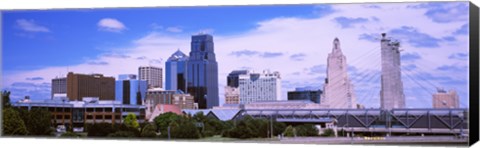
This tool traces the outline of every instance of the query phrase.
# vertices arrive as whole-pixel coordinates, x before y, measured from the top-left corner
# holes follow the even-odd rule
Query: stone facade
[[[239,95],[240,93],[238,88],[236,87],[225,86],[225,103],[228,104],[239,104]]]
[[[403,83],[401,79],[401,70],[400,53],[399,46],[400,48],[400,43],[396,41],[391,41],[391,39],[387,38],[385,33],[383,32],[381,42],[381,78],[380,105],[381,109],[405,108],[405,96],[403,90]]]
[[[339,38],[335,38],[333,42],[333,48],[331,53],[329,53],[327,60],[327,76],[325,80],[324,91],[322,98],[321,104],[329,105],[330,108],[356,108],[356,97],[355,97],[353,85],[352,85],[348,76],[347,69],[346,59],[341,50]]]

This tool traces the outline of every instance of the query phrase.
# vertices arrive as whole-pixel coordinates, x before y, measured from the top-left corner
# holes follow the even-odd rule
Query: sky
[[[50,99],[51,79],[64,76],[70,71],[77,73],[99,73],[117,78],[118,74],[137,74],[138,67],[148,65],[165,67],[165,60],[176,51],[180,50],[189,55],[191,36],[200,33],[213,34],[216,58],[219,66],[219,94],[221,105],[224,100],[224,89],[227,74],[233,70],[248,69],[259,72],[266,69],[280,72],[282,80],[282,97],[286,100],[288,91],[292,91],[297,87],[310,87],[322,89],[326,75],[327,55],[331,52],[334,38],[339,37],[342,51],[347,58],[348,72],[353,84],[358,103],[375,108],[379,107],[380,73],[380,34],[386,32],[387,36],[401,42],[402,77],[406,99],[406,107],[411,108],[430,108],[432,104],[432,94],[439,88],[458,91],[460,99],[460,107],[468,107],[468,2],[436,2],[432,3],[391,3],[345,4],[290,5],[237,6],[132,8],[31,10],[2,11],[2,90],[11,90],[11,99],[16,100],[28,95],[33,99],[39,100]]]

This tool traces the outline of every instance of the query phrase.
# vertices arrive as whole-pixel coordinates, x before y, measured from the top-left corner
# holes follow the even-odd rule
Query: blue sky
[[[467,77],[468,65],[468,15],[466,2],[454,2],[452,3],[409,3],[301,5],[249,6],[183,7],[100,9],[91,9],[2,11],[2,53],[3,89],[12,90],[12,98],[17,99],[29,94],[33,99],[47,99],[50,95],[50,83],[52,78],[64,75],[69,71],[84,73],[102,73],[116,78],[118,74],[129,73],[136,74],[136,67],[143,65],[155,65],[164,67],[164,60],[178,49],[188,54],[191,35],[203,32],[213,34],[215,42],[215,50],[220,69],[219,74],[220,98],[224,98],[223,93],[227,74],[232,70],[243,69],[279,71],[282,75],[282,95],[286,99],[286,92],[298,87],[308,86],[322,88],[325,76],[326,58],[332,47],[332,41],[336,36],[340,39],[342,50],[347,57],[349,67],[349,77],[353,80],[358,101],[368,107],[378,107],[379,55],[379,34],[383,32],[402,43],[402,59],[403,77],[408,107],[431,107],[431,93],[438,87],[458,90],[463,106],[468,105]],[[415,103],[419,101],[428,103]]]
[[[102,48],[109,48],[113,46],[129,46],[128,42],[144,35],[152,29],[157,29],[165,27],[179,28],[178,31],[171,30],[169,31],[176,32],[180,31],[188,33],[197,31],[206,28],[215,28],[216,34],[227,35],[245,31],[256,26],[255,22],[278,16],[293,17],[311,17],[315,15],[311,12],[313,8],[312,4],[293,6],[264,6],[250,7],[246,6],[238,7],[182,7],[160,8],[124,9],[61,10],[39,11],[8,11],[4,12],[4,23],[3,27],[5,40],[4,45],[4,63],[18,63],[16,64],[5,64],[3,68],[7,71],[14,70],[26,70],[43,68],[49,66],[64,66],[83,63],[83,58],[88,57],[93,57],[103,52],[107,52]],[[118,34],[114,34],[107,32],[98,31],[97,26],[97,22],[104,18],[114,18],[122,21],[127,28]],[[26,31],[18,26],[18,20],[25,20],[31,23],[48,28],[48,31]],[[43,55],[41,56],[31,56],[23,55],[20,53],[29,53],[33,55]]]

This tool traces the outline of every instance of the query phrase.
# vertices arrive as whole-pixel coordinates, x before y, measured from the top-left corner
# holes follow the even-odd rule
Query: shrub
[[[284,136],[287,137],[295,137],[295,129],[290,125],[287,127],[286,127],[285,131],[283,133]]]
[[[81,136],[73,132],[65,132],[67,133],[64,133],[60,136],[63,137],[79,137]]]
[[[110,134],[108,134],[108,137],[112,137],[123,138],[127,138],[136,137],[135,133],[134,133],[130,131],[118,131]]]
[[[321,136],[326,137],[330,137],[335,135],[334,130],[329,128],[327,130],[326,128]]]
[[[93,124],[87,125],[87,129],[88,135],[86,136],[91,137],[106,137],[111,133],[113,133],[117,131],[112,124],[108,123],[97,123]]]
[[[316,125],[308,124],[305,124],[301,125],[295,126],[296,134],[298,136],[318,136],[318,134],[319,130],[314,126]]]

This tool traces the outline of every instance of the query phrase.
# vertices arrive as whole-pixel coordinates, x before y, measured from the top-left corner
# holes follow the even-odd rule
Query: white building
[[[163,83],[162,78],[163,80],[162,73],[162,68],[158,67],[148,66],[143,66],[139,67],[139,80],[146,80],[147,82],[148,88],[163,88]]]
[[[335,38],[333,42],[333,47],[332,52],[328,54],[327,63],[327,76],[325,80],[324,90],[322,98],[321,104],[329,105],[330,108],[357,108],[356,99],[354,92],[354,88],[348,76],[347,70],[346,57],[344,56],[340,47],[340,42],[338,38]]]
[[[256,73],[249,71],[245,74],[239,75],[239,89],[240,93],[239,98],[240,104],[247,104],[251,102],[264,101],[270,101],[281,100],[281,78],[279,72],[271,72],[266,70],[261,73]]]
[[[387,38],[385,33],[383,32],[381,42],[381,78],[380,105],[381,109],[405,108],[405,96],[403,90],[403,83],[401,79],[401,68],[400,53],[399,46],[400,48],[400,43],[396,41],[391,41],[391,39]]]

